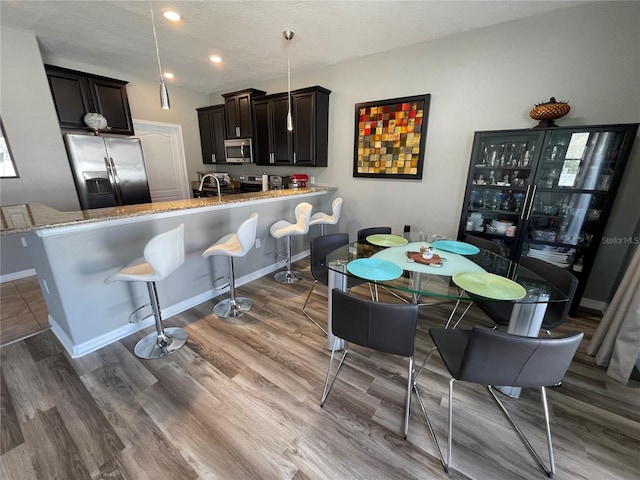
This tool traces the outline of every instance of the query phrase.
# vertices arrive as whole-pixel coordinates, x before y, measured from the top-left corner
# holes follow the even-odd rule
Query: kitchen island
[[[105,284],[104,279],[141,256],[145,245],[149,239],[182,223],[185,227],[185,263],[172,275],[157,284],[164,319],[224,293],[225,289],[214,289],[214,279],[227,275],[227,260],[223,257],[201,258],[202,252],[224,235],[234,232],[240,224],[254,212],[259,214],[256,246],[235,265],[237,286],[282,268],[276,261],[277,253],[284,253],[284,242],[278,242],[269,235],[269,226],[280,219],[294,220],[294,207],[302,201],[312,203],[314,211],[330,211],[335,188],[317,186],[295,190],[279,190],[223,196],[221,200],[215,197],[69,212],[60,212],[40,204],[10,206],[2,207],[2,235],[20,233],[25,239],[49,312],[49,320],[52,330],[73,358],[79,357],[153,324],[153,318],[146,318],[138,323],[129,323],[129,316],[138,307],[149,302],[145,284],[122,282]],[[293,260],[307,256],[310,237],[320,234],[312,229],[309,234],[292,238]]]

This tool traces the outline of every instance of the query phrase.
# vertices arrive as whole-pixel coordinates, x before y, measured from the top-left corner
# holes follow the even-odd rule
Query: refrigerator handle
[[[110,163],[114,181],[114,188],[116,195],[117,205],[123,205],[122,195],[121,194],[119,178],[117,172],[117,170],[112,157],[109,157],[109,163]]]

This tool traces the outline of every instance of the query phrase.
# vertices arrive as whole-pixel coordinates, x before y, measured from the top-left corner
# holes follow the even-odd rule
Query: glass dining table
[[[328,285],[330,293],[335,287],[346,292],[348,276],[369,282],[374,298],[381,287],[404,301],[414,302],[425,306],[435,303],[452,302],[452,314],[442,327],[455,326],[458,308],[460,304],[470,306],[472,302],[504,302],[513,304],[508,332],[519,335],[538,336],[547,305],[551,303],[568,301],[567,296],[543,278],[522,266],[502,256],[467,243],[448,240],[427,241],[424,234],[417,232],[409,232],[404,234],[376,235],[369,236],[366,241],[349,243],[327,254],[325,264],[329,271]],[[332,295],[328,295],[328,349],[344,349],[345,342],[331,333]]]

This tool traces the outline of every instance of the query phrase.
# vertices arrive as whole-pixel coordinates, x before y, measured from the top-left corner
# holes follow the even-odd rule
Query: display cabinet
[[[502,247],[504,255],[516,261],[524,255],[540,259],[570,270],[578,277],[579,283],[572,307],[574,313],[578,305],[604,232],[607,221],[639,124],[578,127],[562,127],[522,130],[475,132],[464,202],[459,226],[458,239],[470,234],[490,239]]]

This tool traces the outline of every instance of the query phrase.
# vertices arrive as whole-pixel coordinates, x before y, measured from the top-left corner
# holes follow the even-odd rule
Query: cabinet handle
[[[296,154],[294,151],[293,158],[293,163],[295,164],[297,163]]]
[[[215,153],[212,153],[211,155],[211,159],[213,163],[216,163],[216,157]]]
[[[270,163],[275,163],[275,154],[276,153],[272,152],[270,154]]]
[[[522,204],[522,211],[520,217],[520,221],[524,220],[527,204],[529,197],[531,186],[532,185],[528,185],[527,188],[525,195],[525,198]]]
[[[240,127],[238,126],[236,126],[236,136],[239,137],[240,137]]]
[[[535,194],[537,189],[537,185],[534,185],[532,191],[530,202],[529,201],[530,204],[527,210],[527,214],[526,215],[525,220],[529,220],[533,205],[535,197]]]

